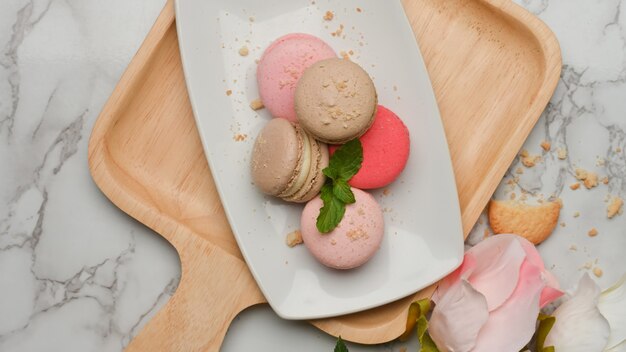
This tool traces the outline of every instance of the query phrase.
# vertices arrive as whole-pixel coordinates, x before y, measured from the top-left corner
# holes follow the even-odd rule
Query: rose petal
[[[462,264],[456,270],[441,280],[438,286],[436,291],[433,295],[432,299],[436,304],[440,298],[453,286],[458,283],[461,278],[466,278],[474,269],[476,265],[476,260],[474,256],[470,253],[466,252]]]
[[[521,267],[519,283],[510,298],[498,309],[490,313],[488,320],[480,332],[473,352],[514,351],[518,351],[528,343],[535,331],[536,321],[539,311],[539,301],[541,292],[545,285],[541,277],[541,270],[529,261],[524,261]]]
[[[554,346],[556,351],[581,352],[602,351],[607,344],[609,333],[609,324],[605,318],[601,315],[597,305],[600,292],[599,288],[586,273],[581,279],[577,290],[571,298],[560,305],[553,313],[556,319],[555,323],[547,337],[545,342],[545,346]]]
[[[460,280],[446,291],[445,295],[442,295],[434,309],[429,324],[429,332],[431,337],[441,352],[445,351],[466,352],[471,350],[474,346],[477,337],[481,328],[488,319],[487,303],[484,297],[477,291],[465,280]]]
[[[626,273],[619,281],[610,288],[604,291],[599,297],[598,308],[600,312],[608,322],[610,327],[610,332],[606,348],[612,348],[626,341]],[[624,349],[626,351],[626,345]]]
[[[484,295],[487,301],[489,312],[499,308],[513,292],[517,285],[521,266],[526,257],[526,253],[515,235],[499,235],[488,238],[468,251],[478,258],[480,258],[475,268],[469,277],[469,281],[475,289]]]

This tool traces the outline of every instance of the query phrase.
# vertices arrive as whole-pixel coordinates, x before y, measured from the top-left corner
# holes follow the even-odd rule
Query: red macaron
[[[367,132],[359,138],[362,144],[363,150],[363,161],[361,169],[349,182],[352,187],[363,189],[374,189],[384,187],[396,180],[403,170],[408,160],[410,149],[410,144],[409,131],[400,118],[392,111],[380,105],[377,109],[375,120]],[[337,148],[337,146],[331,146],[330,151],[332,154]]]

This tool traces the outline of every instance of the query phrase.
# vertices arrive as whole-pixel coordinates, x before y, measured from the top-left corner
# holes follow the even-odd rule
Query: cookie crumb
[[[543,141],[540,145],[543,150],[547,152],[550,151],[551,147],[551,143],[548,141]]]
[[[566,227],[566,223],[565,222],[561,222],[560,225],[562,227]]]
[[[489,230],[490,229],[485,228],[484,231],[483,235],[483,239],[489,237],[491,234]]]
[[[513,200],[516,198],[516,192],[515,194],[514,192],[510,194],[510,199]]]
[[[247,46],[242,46],[239,50],[239,55],[244,57],[247,56],[248,56],[249,52],[249,48],[248,50]]]
[[[558,159],[563,160],[565,160],[567,157],[567,149],[562,148],[558,148],[557,151],[557,155]]]
[[[606,160],[602,158],[598,158],[596,161],[596,166],[600,167],[605,166],[606,162]]]
[[[301,234],[300,230],[295,230],[287,235],[286,240],[286,244],[291,248],[295,247],[295,246],[303,243],[302,234]]]
[[[344,26],[343,24],[340,24],[338,29],[330,34],[334,37],[339,37],[341,36],[343,32]]]
[[[236,134],[233,138],[234,140],[238,142],[245,141],[247,138],[247,134]]]
[[[609,179],[608,176],[605,176],[605,177],[601,179],[601,182],[606,185],[609,183]]]
[[[388,196],[390,194],[390,190],[387,188],[383,190],[383,194],[384,196]]]
[[[250,16],[249,19],[250,22],[254,22],[255,20],[256,19],[252,16]]]
[[[350,60],[350,55],[345,51],[340,51],[340,56],[345,60]]]
[[[588,172],[587,176],[584,181],[584,184],[587,189],[590,189],[596,187],[598,184],[598,178],[597,174],[592,172]]]
[[[588,236],[590,237],[594,237],[598,235],[598,230],[595,228],[593,228],[588,231]]]
[[[616,153],[618,153],[622,152],[622,148],[621,147],[617,147],[615,150]]]
[[[578,169],[575,169],[575,175],[576,179],[585,181],[584,180],[588,177],[588,172],[584,169],[580,168],[576,168]]]
[[[524,172],[524,170],[520,167],[518,167],[515,172],[517,174],[523,174]]]
[[[327,21],[332,21],[334,17],[334,13],[331,11],[326,11],[325,15],[323,17],[324,20]]]
[[[575,244],[572,244],[569,248],[569,250],[573,251],[577,251],[578,248],[577,247]]]
[[[617,197],[612,197],[611,203],[608,205],[607,210],[607,217],[610,219],[620,212],[621,209],[623,204],[623,200],[620,197],[616,196]]]
[[[361,13],[362,11],[363,10],[359,7],[357,7],[356,10],[356,12]]]
[[[331,239],[330,243],[332,244],[330,245],[334,245],[333,246],[337,244],[335,243],[337,243],[335,239]]]
[[[601,268],[597,267],[596,266],[593,270],[593,274],[597,277],[599,278],[602,277],[603,273],[603,270]]]
[[[226,90],[226,92],[225,92],[227,96],[231,96],[232,94],[232,90]]]
[[[593,264],[592,262],[587,262],[580,268],[585,269],[587,269],[588,270],[592,268]]]
[[[264,105],[261,99],[257,98],[250,102],[250,108],[255,111],[259,110],[264,108]]]
[[[524,166],[530,168],[530,167],[534,167],[541,157],[539,156],[534,155],[530,155],[527,150],[524,149],[520,154],[521,158],[521,161]]]
[[[572,184],[568,187],[572,190],[576,190],[580,188],[580,183],[577,182]]]
[[[580,212],[576,211],[577,212],[574,212],[573,216],[574,218],[578,218],[580,216]]]

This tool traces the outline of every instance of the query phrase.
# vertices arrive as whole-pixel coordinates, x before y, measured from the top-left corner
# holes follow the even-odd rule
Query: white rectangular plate
[[[362,0],[333,1],[325,0],[177,0],[176,5],[177,27],[184,70],[192,105],[208,161],[227,215],[243,255],[266,298],[277,314],[286,319],[310,319],[341,315],[376,307],[411,294],[445,276],[461,263],[463,252],[462,227],[454,177],[444,131],[426,69],[400,1]],[[366,69],[376,84],[380,103],[394,111],[403,119],[411,134],[411,156],[402,176],[385,191],[372,192],[385,211],[385,237],[379,251],[372,260],[357,270],[339,271],[327,268],[317,262],[302,245],[291,249],[285,245],[285,235],[299,228],[301,206],[287,203],[261,194],[251,183],[249,160],[255,137],[271,116],[265,111],[254,112],[247,105],[258,96],[256,80],[256,60],[274,39],[294,31],[313,34],[328,42],[339,53],[353,51],[352,59]],[[239,49],[245,45],[250,51],[249,56],[240,56]],[[334,11],[333,21],[323,20],[326,11]],[[340,35],[332,35],[341,25],[343,29]]]

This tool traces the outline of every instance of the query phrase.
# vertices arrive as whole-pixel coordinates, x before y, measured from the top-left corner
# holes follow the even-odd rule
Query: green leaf
[[[347,347],[341,337],[340,335],[337,340],[336,345],[334,349],[334,352],[349,352]]]
[[[407,319],[406,330],[404,334],[400,338],[401,341],[405,341],[409,339],[413,330],[417,325],[417,334],[420,345],[420,352],[440,352],[431,338],[427,331],[428,327],[428,321],[426,317],[431,308],[431,302],[429,298],[425,298],[414,302],[410,305]]]
[[[356,202],[355,197],[348,183],[344,179],[340,179],[333,182],[333,193],[335,197],[341,201],[346,204],[351,204]]]
[[[536,334],[537,352],[554,352],[554,347],[552,346],[544,347],[545,341],[556,320],[555,316],[551,316],[543,314],[539,314],[538,318],[539,324]]]
[[[330,159],[328,169],[331,169],[323,174],[334,180],[341,179],[348,181],[358,172],[361,167],[363,160],[363,149],[360,141],[358,138],[350,141],[339,147],[333,154]]]
[[[324,168],[322,171],[324,175],[333,180],[338,179],[339,179],[339,177],[338,170],[329,166],[329,167]]]
[[[326,183],[322,188],[320,196],[324,204],[319,213],[316,223],[317,229],[322,233],[329,233],[340,223],[345,213],[345,204],[333,194],[333,187],[331,183]]]

